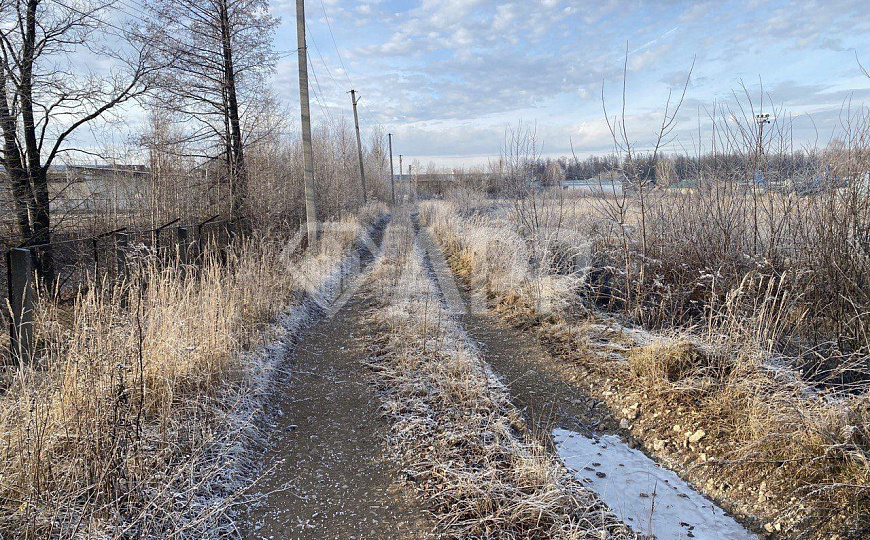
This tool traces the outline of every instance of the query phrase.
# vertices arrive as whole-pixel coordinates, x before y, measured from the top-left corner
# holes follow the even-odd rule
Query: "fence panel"
[[[32,326],[27,318],[32,310],[26,302],[32,302],[35,288],[31,283],[36,266],[50,254],[53,264],[55,278],[51,288],[59,301],[70,301],[89,287],[120,282],[128,277],[131,264],[153,259],[163,264],[177,264],[186,273],[191,265],[201,263],[205,257],[217,256],[222,261],[226,261],[226,250],[233,240],[236,229],[233,222],[215,216],[203,222],[191,224],[179,224],[179,218],[155,229],[139,231],[116,230],[88,238],[76,238],[60,233],[54,234],[53,243],[18,249],[7,239],[0,239],[4,255],[0,259],[0,322],[10,329],[9,352],[25,347],[27,355],[22,355],[26,361],[32,348]],[[17,314],[14,321],[10,319],[10,308]],[[5,353],[0,346],[0,361]]]

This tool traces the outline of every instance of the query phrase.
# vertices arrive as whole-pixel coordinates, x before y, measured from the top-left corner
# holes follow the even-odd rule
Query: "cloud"
[[[697,135],[697,114],[699,105],[728,101],[742,80],[756,82],[761,75],[774,102],[799,112],[811,111],[815,114],[835,110],[851,95],[854,101],[866,99],[870,81],[861,79],[852,51],[870,51],[870,22],[862,15],[863,3],[855,0],[750,2],[605,0],[593,2],[554,0],[461,0],[379,1],[323,0],[348,71],[346,78],[334,52],[319,2],[309,3],[311,32],[340,87],[353,83],[366,96],[364,125],[379,121],[398,134],[402,128],[420,153],[428,143],[431,155],[477,155],[487,150],[496,153],[503,124],[522,118],[539,121],[554,151],[568,151],[570,139],[585,152],[609,147],[600,104],[601,84],[605,84],[609,101],[620,88],[626,42],[630,37],[629,115],[635,121],[639,142],[650,137],[669,90],[681,88],[694,57],[698,57],[678,132],[689,146]],[[338,114],[346,104],[345,88],[335,88],[318,58],[311,62],[320,79],[324,102]],[[291,57],[276,80],[284,95],[296,95]],[[286,48],[293,49],[293,26],[287,23]],[[276,10],[291,10],[292,2],[279,0]],[[292,24],[292,10],[283,13]]]

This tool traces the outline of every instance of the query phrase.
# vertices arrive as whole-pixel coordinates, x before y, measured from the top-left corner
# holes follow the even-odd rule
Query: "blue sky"
[[[861,73],[855,54],[870,67],[870,22],[864,2],[854,0],[755,2],[492,0],[306,0],[311,64],[317,79],[311,81],[317,99],[312,103],[314,119],[350,115],[350,97],[344,93],[353,85],[363,96],[361,126],[365,133],[377,122],[395,134],[397,152],[445,165],[481,163],[498,154],[506,126],[520,121],[535,123],[545,155],[569,154],[571,141],[579,155],[610,151],[611,143],[601,106],[602,83],[609,103],[617,104],[626,44],[629,50],[628,121],[632,139],[642,146],[650,140],[669,90],[681,87],[694,57],[695,66],[677,130],[680,144],[689,149],[698,142],[698,114],[715,100],[728,102],[743,83],[758,94],[760,79],[774,104],[794,115],[796,144],[823,143],[830,139],[843,103],[862,104],[870,98],[870,80]],[[280,63],[273,82],[292,112],[299,106],[296,56],[288,53]],[[273,11],[283,19],[275,40],[278,51],[295,51],[295,0],[273,2]]]

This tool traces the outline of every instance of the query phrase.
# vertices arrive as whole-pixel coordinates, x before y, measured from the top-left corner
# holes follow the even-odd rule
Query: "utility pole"
[[[404,171],[402,161],[404,156],[400,154],[399,157],[400,180],[400,183],[403,183],[404,179]]]
[[[358,148],[359,162],[361,178],[363,201],[365,205],[367,202],[367,195],[364,165],[359,124],[357,108],[358,101],[355,90],[351,90],[350,93],[352,98],[356,135]]]
[[[307,52],[305,29],[305,23],[304,0],[296,0],[297,20],[297,33],[301,113],[303,144],[304,182],[304,190],[308,244],[309,248],[313,247],[317,244],[318,232],[313,157],[308,79]]]
[[[770,114],[764,113],[766,114],[757,114],[756,119],[759,128],[758,133],[757,146],[756,150],[757,154],[757,159],[758,163],[757,167],[760,167],[763,156],[764,155],[763,138],[764,125],[771,123],[770,118]]]
[[[753,193],[753,223],[754,227],[753,234],[753,255],[757,255],[758,250],[759,230],[758,207],[758,199],[757,190],[759,183],[766,185],[763,167],[764,152],[763,139],[764,125],[770,123],[770,114],[757,114],[756,119],[758,126],[758,138],[756,152],[756,168],[752,185]]]
[[[393,162],[392,139],[392,134],[388,134],[389,145],[390,165],[391,193],[393,206],[396,204],[394,171]]]

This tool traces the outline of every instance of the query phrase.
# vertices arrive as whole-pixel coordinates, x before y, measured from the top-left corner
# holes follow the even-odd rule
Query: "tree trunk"
[[[24,34],[23,51],[18,89],[23,125],[27,176],[33,197],[34,206],[30,216],[30,235],[26,242],[30,245],[48,245],[51,241],[51,227],[49,193],[47,175],[47,168],[42,166],[33,107],[33,81],[32,77],[35,51],[36,29],[36,12],[39,0],[28,0]],[[53,285],[55,277],[52,252],[49,246],[38,249],[35,263],[38,275],[49,286]]]
[[[229,144],[232,154],[230,175],[232,179],[233,218],[238,219],[248,217],[249,211],[247,197],[248,193],[247,176],[245,167],[242,137],[236,87],[236,80],[233,62],[230,21],[226,2],[222,0],[219,5],[221,22],[221,34],[223,50],[223,57],[227,111],[230,127],[230,139]]]
[[[4,137],[3,156],[3,163],[10,181],[13,195],[17,227],[21,236],[25,241],[31,238],[32,232],[30,218],[35,212],[35,200],[16,140],[16,118],[11,114],[6,87],[6,65],[0,67],[0,128]]]

